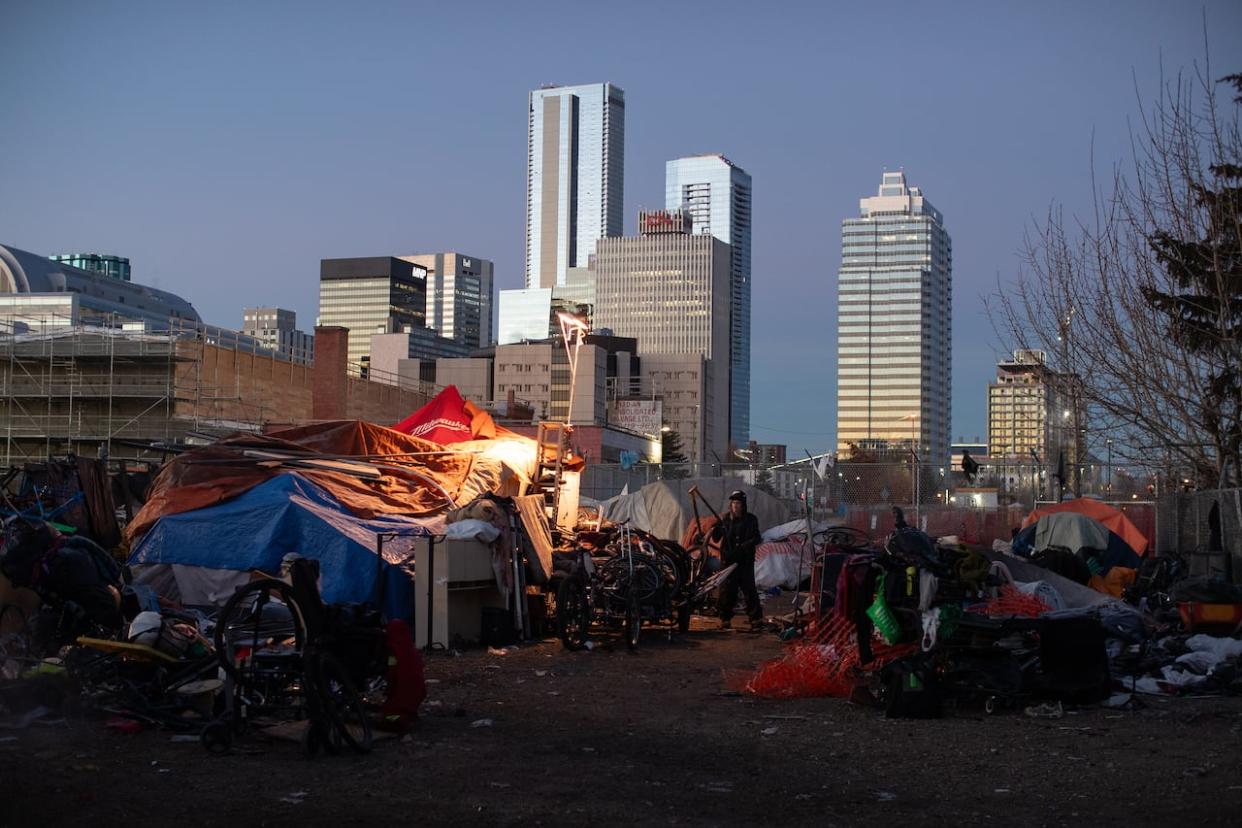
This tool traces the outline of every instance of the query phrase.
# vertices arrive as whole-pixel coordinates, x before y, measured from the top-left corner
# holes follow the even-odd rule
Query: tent
[[[1046,514],[1029,523],[1013,540],[1012,547],[1015,552],[1039,552],[1052,547],[1062,547],[1077,555],[1081,550],[1097,550],[1102,552],[1101,561],[1105,571],[1117,566],[1136,569],[1140,562],[1139,555],[1122,537],[1091,517],[1077,511],[1061,510]]]
[[[1124,513],[1100,501],[1089,498],[1078,498],[1072,500],[1036,509],[1029,514],[1023,524],[1023,528],[1029,527],[1046,515],[1070,512],[1084,515],[1099,523],[1118,536],[1132,549],[1137,556],[1144,556],[1148,546],[1148,540]]]
[[[600,505],[607,520],[618,522],[628,519],[629,525],[665,539],[679,540],[694,516],[688,489],[695,485],[717,511],[723,513],[727,506],[727,498],[733,490],[742,490],[747,494],[748,510],[756,515],[761,529],[786,522],[789,516],[788,508],[774,497],[736,479],[728,478],[693,478],[660,481],[646,485],[637,491],[605,500]],[[700,516],[709,516],[710,512],[699,504]]]
[[[500,436],[518,437],[514,433],[497,425],[488,413],[463,397],[455,386],[449,385],[426,404],[392,427],[396,431],[443,445],[447,445],[481,439],[494,439]]]
[[[300,473],[282,473],[225,502],[203,508],[160,516],[134,547],[128,561],[138,582],[152,585],[160,593],[188,604],[222,604],[249,576],[251,569],[279,574],[282,558],[291,552],[320,562],[323,598],[329,602],[365,602],[375,598],[377,572],[383,571],[383,609],[389,617],[411,619],[413,611],[412,563],[397,563],[386,552],[383,567],[376,567],[376,533],[395,532],[411,535],[443,531],[442,519],[391,515],[363,518],[352,514],[328,491]],[[408,541],[391,547],[399,554],[409,549]]]

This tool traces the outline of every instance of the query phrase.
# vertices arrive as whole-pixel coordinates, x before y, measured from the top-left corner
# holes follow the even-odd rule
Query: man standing
[[[721,547],[725,565],[736,564],[736,568],[720,586],[718,610],[722,629],[729,629],[740,589],[745,599],[747,613],[753,630],[761,623],[763,614],[756,586],[754,572],[756,548],[762,539],[757,518],[747,511],[746,494],[739,490],[732,493],[729,498],[729,510],[721,522]]]

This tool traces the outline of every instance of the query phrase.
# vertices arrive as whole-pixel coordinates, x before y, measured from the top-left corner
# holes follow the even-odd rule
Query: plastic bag
[[[887,573],[881,573],[876,583],[876,593],[873,601],[866,613],[882,636],[886,643],[892,645],[900,641],[901,630],[898,622],[885,600],[885,585]]]

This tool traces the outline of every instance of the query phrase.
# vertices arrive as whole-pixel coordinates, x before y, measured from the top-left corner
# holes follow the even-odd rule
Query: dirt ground
[[[782,645],[771,635],[720,632],[696,621],[695,630],[677,642],[648,630],[638,653],[607,642],[592,652],[569,653],[553,640],[498,656],[479,651],[429,657],[429,703],[413,737],[378,743],[373,755],[303,758],[293,743],[249,741],[251,751],[218,757],[153,730],[130,736],[106,731],[97,720],[0,733],[0,825],[219,825],[396,824],[606,825],[642,823],[680,825],[769,824],[846,825],[999,823],[1005,825],[1237,825],[1242,808],[1242,699],[1155,700],[1133,714],[1097,708],[1072,711],[1062,719],[1030,719],[1018,712],[991,716],[963,707],[936,721],[889,721],[879,711],[832,699],[769,701],[730,692],[725,676],[778,654]]]

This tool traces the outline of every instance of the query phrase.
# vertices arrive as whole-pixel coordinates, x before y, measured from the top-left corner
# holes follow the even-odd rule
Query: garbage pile
[[[952,707],[981,705],[989,714],[1011,708],[1032,715],[1060,715],[1065,704],[1137,705],[1142,694],[1242,693],[1242,591],[1217,579],[1187,579],[1177,556],[1143,557],[1147,540],[1130,526],[1117,531],[1084,523],[1071,508],[1039,516],[1009,543],[989,549],[963,544],[951,537],[935,540],[905,523],[897,508],[897,530],[878,543],[838,530],[811,564],[811,588],[801,611],[806,622],[783,656],[765,664],[738,684],[747,692],[770,698],[832,696],[882,706],[890,717],[935,717]]]

